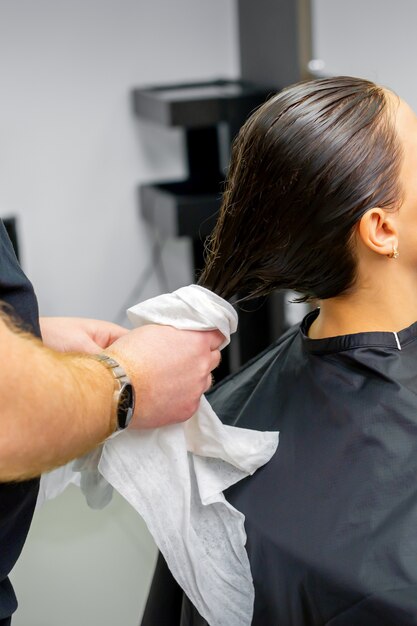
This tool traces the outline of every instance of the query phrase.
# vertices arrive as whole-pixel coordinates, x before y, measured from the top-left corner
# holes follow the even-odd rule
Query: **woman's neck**
[[[380,331],[397,332],[409,326],[417,320],[417,277],[396,273],[395,276],[384,275],[383,280],[368,280],[349,294],[320,301],[320,313],[310,328],[309,336],[314,339],[361,332]]]

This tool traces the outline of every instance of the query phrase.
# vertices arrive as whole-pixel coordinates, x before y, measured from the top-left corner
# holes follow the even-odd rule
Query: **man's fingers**
[[[225,338],[219,330],[215,330],[211,331],[205,331],[208,333],[209,337],[210,345],[210,349],[215,351],[219,349],[220,345],[224,342]]]
[[[119,338],[129,333],[128,329],[119,325],[109,322],[95,321],[95,326],[92,326],[91,331],[93,334],[95,341],[100,345],[102,349],[106,349]]]
[[[213,350],[211,353],[211,360],[210,369],[213,370],[218,367],[221,361],[221,355],[220,350]]]

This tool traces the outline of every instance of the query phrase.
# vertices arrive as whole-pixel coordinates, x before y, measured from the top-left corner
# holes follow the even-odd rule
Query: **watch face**
[[[120,392],[119,397],[117,413],[118,421],[118,425],[119,429],[123,429],[127,427],[132,418],[134,407],[134,391],[133,386],[129,383],[125,383]]]

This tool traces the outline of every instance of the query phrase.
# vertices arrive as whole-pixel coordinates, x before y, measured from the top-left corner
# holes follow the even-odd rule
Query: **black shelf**
[[[137,116],[166,126],[178,126],[186,128],[198,128],[215,125],[224,122],[234,125],[243,121],[252,110],[265,101],[275,90],[246,81],[218,79],[213,81],[170,85],[133,89],[133,107]]]
[[[139,190],[142,209],[142,214],[148,222],[152,224],[162,236],[167,237],[187,236],[193,238],[203,239],[211,233],[215,223],[221,199],[221,179],[216,181],[199,184],[193,181],[170,182],[148,185],[142,185]]]

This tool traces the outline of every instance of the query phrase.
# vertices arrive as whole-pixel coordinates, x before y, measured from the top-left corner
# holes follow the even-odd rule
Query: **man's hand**
[[[220,353],[218,349],[224,338],[218,331],[182,331],[166,326],[151,325],[130,331],[113,323],[92,319],[65,317],[42,317],[40,322],[44,345],[59,352],[75,352],[87,354],[95,354],[111,347],[107,352],[124,366],[133,383],[136,395],[136,409],[132,426],[138,428],[151,428],[188,419],[195,413],[202,394],[211,386],[211,371],[220,363]]]
[[[153,428],[187,420],[196,412],[202,395],[211,385],[211,371],[217,367],[220,361],[220,353],[219,348],[224,339],[219,331],[186,331],[167,326],[148,325],[134,330],[118,339],[106,352],[115,359],[124,367],[134,386],[136,395],[136,406],[131,428]]]
[[[97,360],[73,351],[97,352],[110,343],[106,351],[119,361],[131,378],[137,394],[137,403],[133,423],[134,427],[155,427],[186,420],[196,411],[201,396],[210,385],[210,372],[217,366],[220,359],[219,347],[223,339],[219,331],[201,332],[176,330],[171,327],[150,325],[128,332],[114,325],[99,322],[66,320],[58,323],[44,320],[42,324],[47,345],[55,347],[53,351],[31,336],[17,329],[0,315],[0,347],[8,362],[0,378],[0,481],[20,480],[33,477],[84,454],[96,446],[112,433],[115,427],[112,406],[114,391],[113,375]]]
[[[59,352],[76,352],[88,354],[96,354],[108,347],[115,341],[124,335],[128,333],[127,329],[113,323],[99,320],[91,319],[67,317],[42,317],[40,320],[41,331],[44,345]]]

